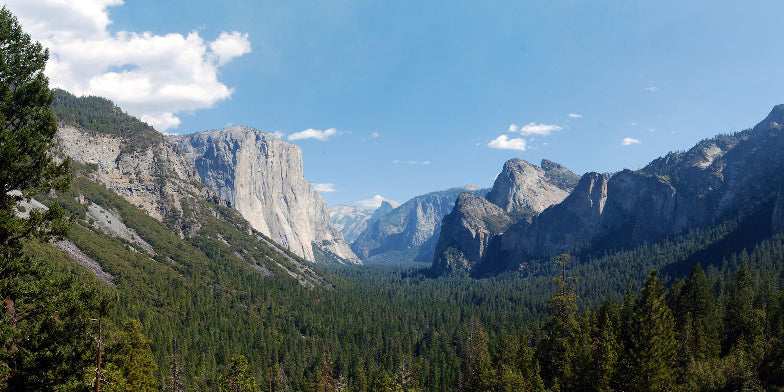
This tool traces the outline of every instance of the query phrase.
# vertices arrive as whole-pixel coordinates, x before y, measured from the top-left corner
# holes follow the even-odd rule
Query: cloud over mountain
[[[111,21],[108,11],[110,7],[122,5],[123,0],[94,0],[72,1],[46,0],[7,0],[6,4],[33,39],[37,40],[50,49],[50,58],[46,70],[51,86],[62,88],[78,95],[95,95],[109,98],[131,114],[139,117],[162,132],[180,125],[177,113],[213,107],[217,102],[230,98],[233,90],[218,79],[219,68],[237,57],[250,52],[251,45],[247,34],[234,31],[221,33],[215,40],[207,41],[195,30],[187,34],[171,33],[160,35],[149,32],[109,31]]]

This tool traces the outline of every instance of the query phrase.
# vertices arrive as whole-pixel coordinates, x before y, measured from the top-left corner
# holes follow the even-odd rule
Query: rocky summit
[[[548,160],[543,160],[540,167],[520,159],[511,159],[505,163],[492,188],[485,198],[468,194],[461,194],[452,211],[444,217],[439,238],[434,253],[433,268],[438,274],[462,269],[471,270],[485,259],[485,251],[493,239],[503,233],[513,224],[520,227],[527,227],[533,218],[547,208],[562,201],[576,185],[579,177],[561,165]]]
[[[361,263],[351,250],[338,230],[332,225],[325,202],[305,178],[300,147],[252,128],[236,126],[220,130],[214,130],[183,136],[172,136],[168,139],[181,149],[187,158],[196,168],[201,181],[239,212],[257,230],[307,260]]]

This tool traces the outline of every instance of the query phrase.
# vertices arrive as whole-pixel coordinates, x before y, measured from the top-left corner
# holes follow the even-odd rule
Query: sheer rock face
[[[150,143],[149,147],[140,150],[128,148],[122,138],[110,135],[92,133],[72,126],[60,125],[57,135],[58,150],[80,163],[92,166],[96,169],[90,176],[141,209],[160,222],[168,218],[178,220],[176,216],[190,197],[206,197],[208,191],[195,185],[200,179],[192,165],[171,145],[162,138],[157,142]],[[188,224],[186,226],[196,229],[198,224]],[[180,225],[174,224],[172,229],[179,229]],[[179,232],[182,236],[191,234]]]
[[[179,147],[196,168],[201,181],[239,212],[257,230],[307,260],[315,261],[315,254],[326,254],[328,260],[336,258],[353,263],[360,263],[339,232],[332,224],[324,200],[305,179],[300,147],[254,129],[245,127],[231,127],[221,130],[207,131],[191,135],[170,137],[170,141]],[[315,246],[320,252],[314,251]]]
[[[443,217],[451,211],[459,194],[463,192],[468,192],[479,195],[484,195],[488,191],[471,185],[417,196],[396,208],[368,226],[352,244],[352,248],[357,255],[364,260],[376,262],[432,261],[437,240],[438,240]]]
[[[561,202],[576,185],[579,177],[564,167],[552,161],[542,160],[541,168],[521,159],[513,159],[506,162],[486,198],[461,196],[451,213],[444,218],[441,233],[435,250],[433,266],[436,272],[443,273],[459,269],[471,270],[485,259],[485,251],[493,238],[500,235],[515,222],[512,227],[524,231],[534,217],[550,206]]]
[[[467,193],[461,193],[456,202],[453,211],[444,217],[438,242],[436,246],[433,268],[441,274],[463,269],[470,269],[480,260],[491,238],[502,232],[512,223],[512,219],[506,214],[504,210],[482,197]]]

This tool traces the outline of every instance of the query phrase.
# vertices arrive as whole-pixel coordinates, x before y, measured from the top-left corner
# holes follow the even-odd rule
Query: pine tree
[[[723,347],[725,352],[729,352],[733,347],[741,343],[748,348],[755,346],[757,338],[761,337],[762,331],[762,326],[760,322],[760,318],[754,307],[754,289],[752,286],[752,281],[751,272],[747,262],[744,262],[738,270],[736,274],[735,281],[730,292],[725,315],[725,338]]]
[[[685,361],[703,360],[709,357],[719,355],[719,320],[714,296],[709,283],[700,264],[696,264],[683,286],[676,302],[675,315],[677,329],[680,333],[679,339],[682,349],[681,358]]]
[[[45,209],[28,208],[22,214],[18,208],[20,202],[28,201],[36,195],[54,190],[65,191],[70,184],[69,161],[56,162],[50,152],[55,143],[54,139],[57,129],[56,120],[50,109],[53,95],[48,86],[48,80],[43,73],[49,54],[39,43],[35,42],[24,32],[14,16],[4,6],[0,11],[0,257],[5,264],[19,258],[23,241],[30,238],[48,239],[52,236],[63,235],[67,230],[69,221],[59,205],[52,205]]]
[[[258,391],[258,388],[255,377],[251,369],[245,356],[241,355],[234,355],[231,359],[223,375],[221,385],[221,391],[240,392]]]
[[[487,335],[478,319],[474,317],[471,320],[468,335],[466,341],[466,354],[461,371],[463,378],[463,391],[486,391],[491,389],[495,381],[490,356],[488,349],[488,339]]]
[[[537,348],[537,356],[541,365],[545,383],[549,387],[553,387],[557,380],[561,387],[568,384],[573,378],[572,369],[572,363],[576,354],[578,343],[579,325],[576,317],[577,309],[576,299],[573,282],[577,279],[567,276],[566,269],[570,256],[564,254],[559,256],[557,263],[562,269],[561,277],[554,279],[558,286],[556,292],[551,299],[548,306],[548,319],[544,327],[544,336]]]
[[[110,391],[158,391],[158,382],[155,376],[157,368],[150,346],[150,342],[142,332],[142,327],[138,320],[128,320],[114,342],[107,347],[107,369],[112,376],[108,377],[103,390]]]
[[[35,238],[45,241],[66,232],[69,223],[60,207],[52,204],[48,209],[22,208],[19,203],[30,200],[35,195],[53,190],[65,190],[69,185],[68,161],[56,163],[50,153],[57,127],[49,107],[52,97],[44,71],[49,52],[24,32],[16,19],[4,5],[0,11],[0,297],[2,304],[0,319],[0,373],[4,373],[0,385],[11,390],[22,388],[50,388],[76,379],[81,370],[78,366],[86,360],[86,341],[80,341],[77,335],[86,331],[85,314],[91,310],[88,304],[77,302],[88,298],[85,291],[66,280],[52,278],[46,269],[23,255],[22,248],[25,241]]]
[[[627,356],[630,362],[631,374],[626,374],[629,378],[632,389],[638,391],[667,391],[673,388],[675,381],[676,341],[674,331],[674,322],[672,314],[666,303],[664,287],[654,270],[650,274],[636,303],[630,331],[630,345],[627,349]]]
[[[611,383],[616,374],[620,352],[620,347],[616,334],[616,330],[610,315],[606,311],[603,315],[603,320],[600,326],[598,340],[594,354],[592,380],[593,388],[597,391],[608,391],[612,390]]]
[[[287,378],[283,369],[279,363],[275,362],[275,363],[269,371],[268,379],[268,388],[269,392],[285,392],[290,390]]]

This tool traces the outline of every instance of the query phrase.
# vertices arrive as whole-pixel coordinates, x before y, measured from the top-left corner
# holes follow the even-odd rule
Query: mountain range
[[[562,252],[586,255],[594,255],[632,248],[644,243],[654,243],[701,228],[707,228],[739,214],[765,209],[760,229],[778,232],[784,227],[784,105],[779,105],[762,121],[751,129],[702,141],[687,151],[668,154],[653,161],[640,170],[625,170],[609,174],[589,172],[579,178],[567,173],[562,182],[542,182],[543,176],[537,171],[516,171],[519,175],[511,175],[510,166],[528,167],[527,162],[514,160],[507,162],[486,199],[467,194],[461,195],[453,210],[445,217],[433,265],[434,272],[442,274],[461,269],[479,275],[499,271],[524,268],[537,260],[549,259]],[[551,204],[529,202],[527,198],[537,199],[552,194]],[[524,214],[523,218],[510,217],[510,206],[517,206]],[[520,186],[514,191],[515,184],[538,184],[527,189]],[[553,192],[549,185],[555,185],[566,192]],[[542,169],[552,164],[543,162]],[[546,208],[534,209],[533,205]]]

